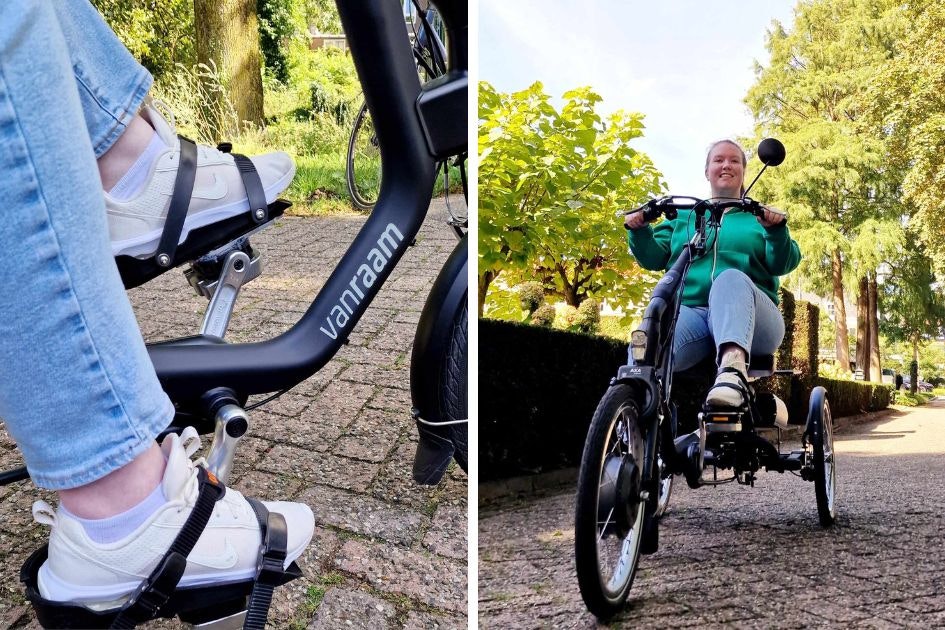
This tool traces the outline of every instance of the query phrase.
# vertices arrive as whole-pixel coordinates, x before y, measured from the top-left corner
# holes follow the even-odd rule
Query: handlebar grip
[[[647,205],[643,211],[643,217],[646,222],[651,222],[657,219],[662,213],[661,209],[655,206]]]

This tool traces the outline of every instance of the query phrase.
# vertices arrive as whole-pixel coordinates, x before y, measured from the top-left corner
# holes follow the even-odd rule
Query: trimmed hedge
[[[815,384],[827,388],[829,405],[833,417],[840,417],[884,409],[889,406],[892,393],[892,388],[887,385],[866,382],[850,381],[822,378],[817,378]]]
[[[627,359],[626,345],[613,340],[553,329],[486,319],[479,319],[479,443],[480,481],[486,481],[574,466],[579,463],[589,423],[597,404],[618,369]]]

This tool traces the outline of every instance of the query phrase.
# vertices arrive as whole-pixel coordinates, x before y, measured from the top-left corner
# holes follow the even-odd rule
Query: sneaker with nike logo
[[[81,523],[67,512],[56,510],[41,500],[33,505],[34,520],[51,526],[48,559],[39,570],[38,583],[41,596],[52,601],[77,603],[94,610],[106,610],[123,605],[143,580],[149,576],[168,549],[192,511],[199,492],[198,471],[190,457],[200,446],[200,439],[195,430],[189,427],[180,435],[171,434],[163,440],[161,447],[167,461],[161,487],[169,501],[126,538],[110,543],[97,543],[90,539]],[[262,542],[257,518],[252,508],[240,492],[227,487],[223,497],[216,502],[208,523],[189,556],[180,587],[227,583],[251,579],[256,575],[258,558]],[[288,527],[288,540],[285,567],[299,557],[312,538],[314,530],[314,515],[305,504],[286,502],[262,502],[269,511],[283,514]]]
[[[131,199],[121,200],[105,193],[107,215],[113,254],[147,258],[155,253],[162,235],[175,184],[180,156],[180,141],[175,132],[172,115],[170,123],[153,105],[147,105],[141,113],[167,147],[152,163],[146,183],[140,192]],[[213,147],[198,145],[195,181],[187,214],[179,241],[183,242],[191,230],[206,226],[249,211],[249,203],[240,174],[232,156]],[[290,184],[295,174],[295,165],[289,154],[282,152],[273,152],[250,158],[261,180],[267,203],[272,203]]]

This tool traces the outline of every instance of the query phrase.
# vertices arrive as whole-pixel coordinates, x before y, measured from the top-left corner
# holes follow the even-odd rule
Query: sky
[[[597,111],[603,114],[619,109],[644,113],[645,135],[632,146],[647,153],[662,173],[672,195],[706,196],[709,190],[703,174],[706,149],[715,140],[751,134],[752,116],[742,101],[755,79],[755,61],[767,66],[766,33],[775,18],[789,29],[796,0],[650,0],[646,2],[635,0],[479,0],[479,79],[488,81],[503,93],[521,90],[540,80],[546,92],[557,99],[567,90],[587,84],[604,98]]]

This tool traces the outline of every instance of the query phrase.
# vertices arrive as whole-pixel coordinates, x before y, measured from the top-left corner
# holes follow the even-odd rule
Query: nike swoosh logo
[[[213,185],[209,187],[194,187],[192,194],[193,197],[210,200],[217,200],[223,198],[227,193],[227,187],[225,182],[217,177],[216,173],[212,174],[213,180]]]
[[[187,562],[202,566],[207,568],[224,570],[233,568],[239,560],[239,556],[236,550],[228,539],[224,539],[224,550],[222,554],[218,554],[211,556],[205,556],[199,555],[193,552],[187,557]],[[162,556],[168,550],[159,551],[151,549],[151,551]]]

